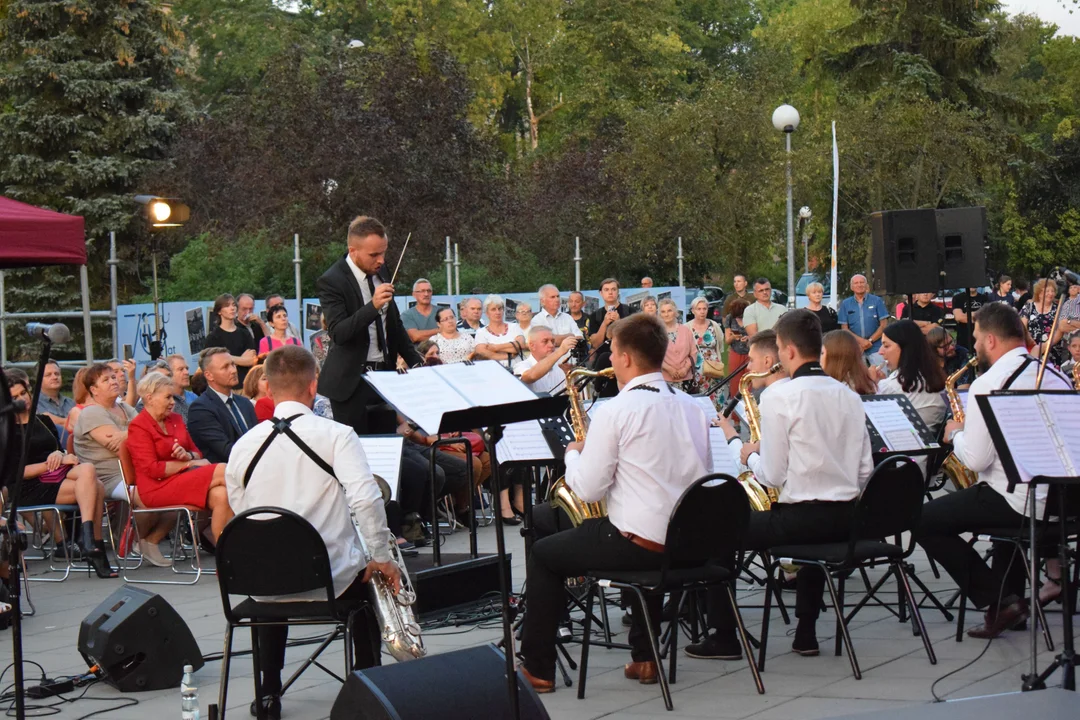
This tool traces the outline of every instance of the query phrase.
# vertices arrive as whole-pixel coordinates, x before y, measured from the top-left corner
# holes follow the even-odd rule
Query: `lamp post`
[[[788,308],[795,308],[794,239],[793,201],[792,199],[793,191],[791,165],[791,135],[798,126],[800,119],[798,111],[793,107],[787,104],[783,104],[775,109],[772,115],[772,123],[777,130],[784,132],[785,136],[787,156],[786,168],[787,190],[787,244]]]

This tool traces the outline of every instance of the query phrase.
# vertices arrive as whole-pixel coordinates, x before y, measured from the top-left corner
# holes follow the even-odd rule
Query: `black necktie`
[[[242,435],[247,431],[247,426],[236,404],[232,395],[230,395],[226,402],[227,405],[233,417],[234,422],[240,435]]]
[[[384,360],[386,351],[386,340],[380,312],[375,321],[376,331],[377,346],[380,352],[384,353]],[[375,292],[375,288],[374,277],[371,275],[367,275],[367,281],[370,293],[373,301]]]

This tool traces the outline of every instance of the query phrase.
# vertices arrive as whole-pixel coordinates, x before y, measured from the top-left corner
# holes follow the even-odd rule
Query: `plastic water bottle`
[[[184,668],[184,672],[181,684],[182,710],[182,720],[200,720],[200,708],[198,694],[198,689],[195,683],[193,675],[193,667],[187,664]]]

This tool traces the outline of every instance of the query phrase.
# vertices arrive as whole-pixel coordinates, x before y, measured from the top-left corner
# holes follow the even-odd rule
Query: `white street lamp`
[[[787,157],[786,171],[787,185],[787,240],[788,308],[795,308],[794,236],[793,203],[792,197],[793,191],[791,167],[791,135],[799,125],[800,119],[798,111],[790,105],[784,104],[775,109],[772,116],[772,122],[775,128],[785,134]]]

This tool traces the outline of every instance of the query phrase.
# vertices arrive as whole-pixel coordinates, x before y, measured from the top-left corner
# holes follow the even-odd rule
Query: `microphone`
[[[1071,283],[1074,284],[1080,284],[1080,275],[1063,267],[1056,268],[1056,273],[1063,277]]]
[[[68,327],[62,323],[47,324],[35,322],[27,323],[27,331],[31,338],[40,338],[45,339],[52,343],[59,344],[65,343],[69,341],[72,336]]]

